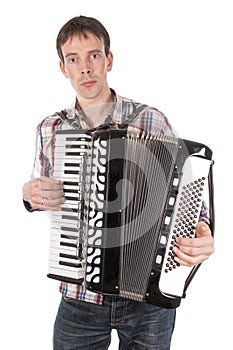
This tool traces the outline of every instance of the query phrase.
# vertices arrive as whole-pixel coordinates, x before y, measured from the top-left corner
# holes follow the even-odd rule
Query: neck
[[[111,110],[114,99],[114,98],[110,89],[109,88],[108,94],[106,94],[100,99],[99,97],[95,99],[83,100],[79,100],[79,103],[81,107],[85,114],[85,117],[87,122],[90,127],[96,127],[102,124],[106,118],[107,115],[110,111]]]

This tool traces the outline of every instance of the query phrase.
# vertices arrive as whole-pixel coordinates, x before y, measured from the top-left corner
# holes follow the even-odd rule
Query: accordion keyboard
[[[90,148],[89,146],[90,140],[87,134],[58,133],[56,136],[54,162],[54,172],[53,177],[63,181],[64,187],[65,202],[61,207],[61,211],[53,211],[51,214],[51,228],[50,241],[49,264],[48,276],[62,280],[67,280],[76,282],[83,279],[84,275],[83,258],[83,250],[82,203],[82,195],[81,197],[83,182],[83,164]]]

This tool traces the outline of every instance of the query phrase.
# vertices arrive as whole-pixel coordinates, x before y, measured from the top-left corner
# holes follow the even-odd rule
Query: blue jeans
[[[105,297],[103,306],[62,297],[54,327],[54,336],[53,338],[54,350],[103,350],[108,349],[111,341],[111,330],[115,328],[117,331],[119,339],[119,350],[144,350],[148,349],[159,350],[169,350],[175,321],[175,310],[166,310],[147,303],[142,303],[118,297]]]

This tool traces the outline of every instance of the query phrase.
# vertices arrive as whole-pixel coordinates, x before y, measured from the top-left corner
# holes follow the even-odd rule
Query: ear
[[[109,73],[112,69],[113,63],[113,55],[111,51],[110,50],[107,58],[108,59],[107,70]]]
[[[60,68],[65,77],[68,79],[69,77],[66,71],[64,63],[60,60],[59,63]]]

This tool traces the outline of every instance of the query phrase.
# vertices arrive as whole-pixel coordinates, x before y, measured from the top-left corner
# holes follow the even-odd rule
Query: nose
[[[83,75],[88,74],[90,74],[91,70],[87,68],[83,68],[81,71],[82,76]]]
[[[83,61],[81,68],[81,74],[84,75],[89,74],[91,73],[90,62],[89,64],[88,60],[84,60],[86,61]]]

